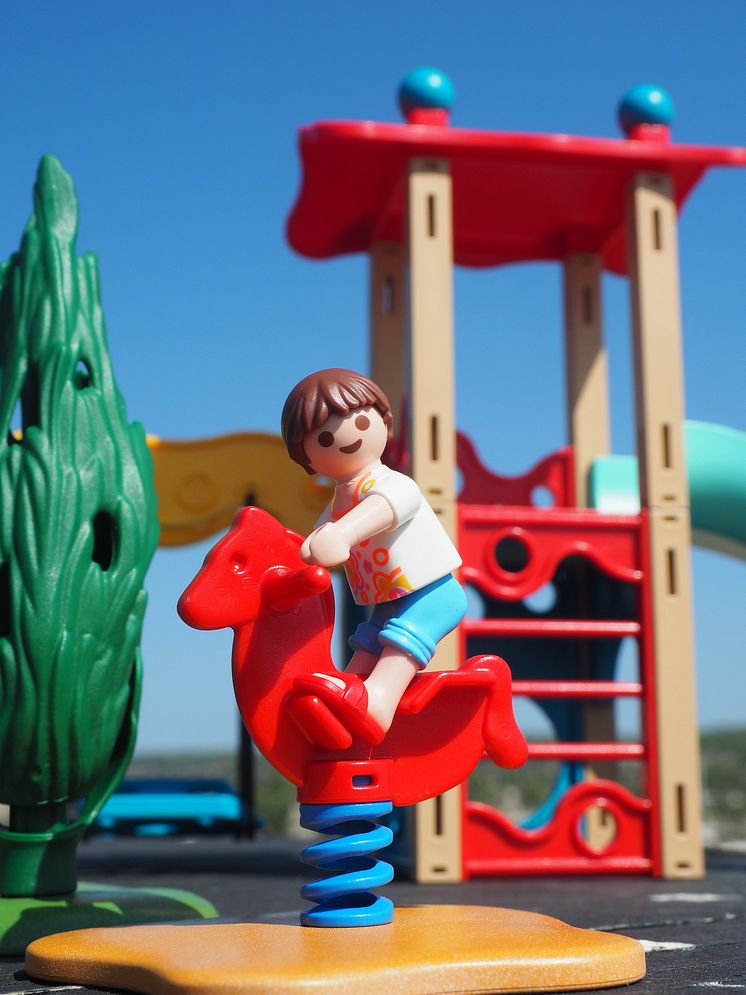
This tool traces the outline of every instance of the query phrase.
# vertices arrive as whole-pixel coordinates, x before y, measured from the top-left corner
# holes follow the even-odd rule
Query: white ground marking
[[[44,995],[45,992],[61,992],[68,991],[83,992],[86,990],[79,985],[67,986],[57,986],[53,984],[45,988],[26,989],[6,994],[9,995]],[[43,982],[38,983],[43,985]]]
[[[661,893],[648,896],[650,901],[662,903],[668,902],[697,903],[707,903],[738,900],[742,897],[736,894],[691,893],[682,892],[678,893]]]
[[[716,981],[708,981],[704,982],[697,982],[689,987],[728,990],[740,989],[739,990],[746,989],[746,984],[735,984]]]
[[[725,852],[731,852],[746,853],[746,840],[741,840],[737,841],[732,841],[718,844],[716,849]]]
[[[690,950],[695,948],[694,944],[679,942],[656,941],[652,940],[640,939],[638,940],[646,953],[662,951],[679,951]]]

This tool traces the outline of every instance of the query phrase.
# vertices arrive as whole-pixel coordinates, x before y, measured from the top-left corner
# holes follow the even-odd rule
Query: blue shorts
[[[409,656],[422,668],[426,667],[434,654],[438,642],[463,619],[467,608],[466,596],[459,582],[450,574],[413,593],[375,606],[369,619],[358,626],[348,643],[353,650],[362,650],[378,657],[385,646],[395,647]]]

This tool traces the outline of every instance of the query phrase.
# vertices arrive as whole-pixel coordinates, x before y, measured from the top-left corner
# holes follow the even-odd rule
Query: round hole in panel
[[[550,508],[555,506],[555,496],[549,487],[542,485],[538,485],[531,489],[530,497],[532,505],[538,508]]]
[[[555,586],[552,582],[548,582],[537,590],[526,596],[523,600],[524,605],[530,610],[537,614],[545,614],[551,611],[554,607],[557,601],[557,590]]]
[[[619,829],[616,816],[610,809],[603,805],[595,805],[587,807],[578,819],[576,831],[587,849],[598,855],[603,854],[612,844],[616,838]]]
[[[466,596],[467,602],[466,618],[473,619],[483,619],[486,613],[485,604],[485,599],[479,590],[472,583],[463,585]]]
[[[526,569],[530,561],[530,552],[526,543],[516,535],[507,535],[500,539],[496,544],[494,553],[496,562],[501,569],[509,573],[519,573]]]

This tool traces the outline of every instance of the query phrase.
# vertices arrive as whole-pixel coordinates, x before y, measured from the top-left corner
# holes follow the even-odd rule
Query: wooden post
[[[405,251],[401,244],[379,242],[372,245],[370,252],[370,362],[372,379],[384,390],[392,405],[395,431],[399,431],[402,411],[402,399],[407,395],[408,363]]]
[[[704,871],[701,831],[700,771],[692,624],[689,497],[683,440],[684,401],[678,270],[676,206],[670,176],[642,172],[632,181],[629,192],[627,226],[635,373],[637,439],[642,507],[649,509],[649,521],[658,751],[659,832],[662,875],[671,878],[700,877]]]
[[[573,446],[576,505],[580,508],[588,507],[588,477],[594,458],[608,454],[610,445],[607,355],[603,340],[601,280],[603,269],[599,254],[577,253],[566,257],[563,268],[567,414],[569,443]],[[612,742],[615,738],[614,702],[598,700],[581,703],[584,738],[588,741]],[[590,845],[600,850],[610,842],[615,832],[615,825],[605,809],[598,807],[587,810],[585,832]],[[589,777],[617,778],[617,764],[610,762],[597,764],[587,771]],[[592,679],[590,654],[587,643],[580,643],[580,675]],[[581,607],[587,600],[587,590],[581,590]]]
[[[602,335],[601,283],[602,265],[597,254],[572,254],[564,260],[564,302],[566,365],[566,382],[568,421],[568,438],[574,450],[576,505],[582,508],[587,507],[588,476],[593,460],[609,452],[609,416],[607,358]]]
[[[412,160],[407,180],[407,231],[409,338],[408,389],[412,474],[454,542],[457,537],[455,496],[456,474],[453,321],[453,250],[451,177],[448,163],[440,160]],[[461,839],[461,787],[422,803],[415,808],[413,836],[415,878],[419,881],[457,881],[462,879]],[[440,643],[431,669],[456,669],[460,664],[458,632],[453,632]]]

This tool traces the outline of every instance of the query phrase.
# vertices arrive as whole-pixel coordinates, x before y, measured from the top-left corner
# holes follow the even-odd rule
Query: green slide
[[[697,544],[746,559],[746,432],[706,422],[688,421],[685,425],[685,432],[693,537]],[[639,512],[638,460],[631,456],[608,456],[595,460],[589,476],[589,495],[591,507],[606,513],[633,514]]]

